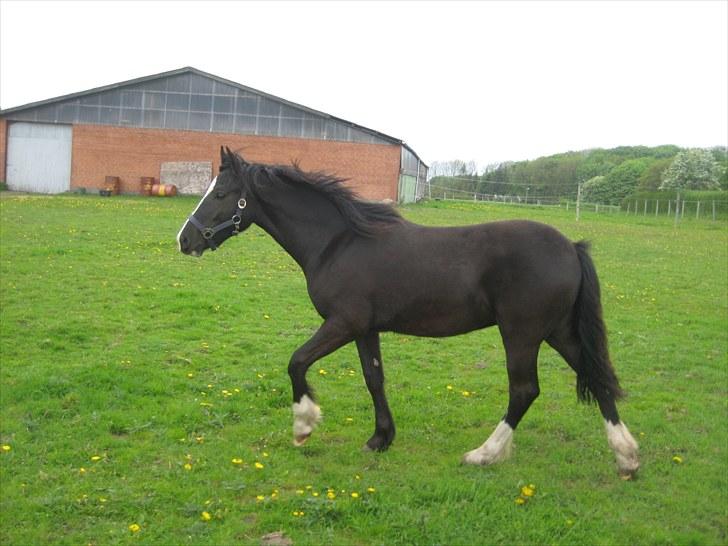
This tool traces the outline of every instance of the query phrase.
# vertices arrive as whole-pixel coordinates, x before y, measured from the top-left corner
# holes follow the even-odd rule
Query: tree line
[[[654,147],[638,146],[624,146],[611,149],[595,149],[557,154],[532,160],[500,163],[489,165],[480,173],[474,163],[460,160],[433,162],[430,166],[431,197],[438,198],[447,193],[467,192],[491,196],[513,196],[521,200],[567,198],[574,199],[581,183],[584,199],[594,202],[615,203],[638,191],[687,189],[728,190],[728,150],[724,147],[705,149],[685,149],[672,145]]]

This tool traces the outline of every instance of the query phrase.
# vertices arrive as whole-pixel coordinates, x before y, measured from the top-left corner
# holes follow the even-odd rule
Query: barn
[[[411,202],[423,195],[428,168],[403,140],[190,67],[175,70],[33,103],[0,111],[0,179],[12,190],[46,193],[56,193],[78,190],[97,191],[105,187],[108,177],[117,177],[121,193],[141,192],[141,179],[151,177],[162,183],[176,183],[182,193],[200,193],[218,167],[220,146],[225,145],[240,151],[248,161],[275,164],[289,164],[296,160],[304,170],[328,172],[347,179],[354,190],[366,199]]]

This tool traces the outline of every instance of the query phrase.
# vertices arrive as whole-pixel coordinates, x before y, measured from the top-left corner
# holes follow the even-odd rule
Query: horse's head
[[[227,148],[221,148],[221,164],[218,176],[212,180],[205,194],[195,209],[182,226],[177,237],[179,248],[182,253],[199,257],[208,248],[215,250],[228,238],[245,230],[252,222],[252,214],[248,204],[252,196],[244,176],[244,171],[247,164],[240,156],[232,152]]]

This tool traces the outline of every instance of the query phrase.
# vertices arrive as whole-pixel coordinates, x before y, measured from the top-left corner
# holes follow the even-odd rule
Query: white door
[[[43,193],[59,193],[70,190],[72,127],[68,125],[45,124],[18,122],[9,124],[8,131],[7,158],[6,173],[7,183],[9,190]]]

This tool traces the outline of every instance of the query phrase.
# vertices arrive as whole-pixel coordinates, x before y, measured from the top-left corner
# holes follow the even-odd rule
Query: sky
[[[709,147],[728,144],[728,1],[486,2],[305,2],[164,1],[160,2],[48,2],[0,0],[0,108],[7,108],[186,66],[190,66],[405,140],[426,163],[458,159],[475,162],[480,167],[507,160],[523,160],[566,151],[620,146],[675,144],[686,147]]]

